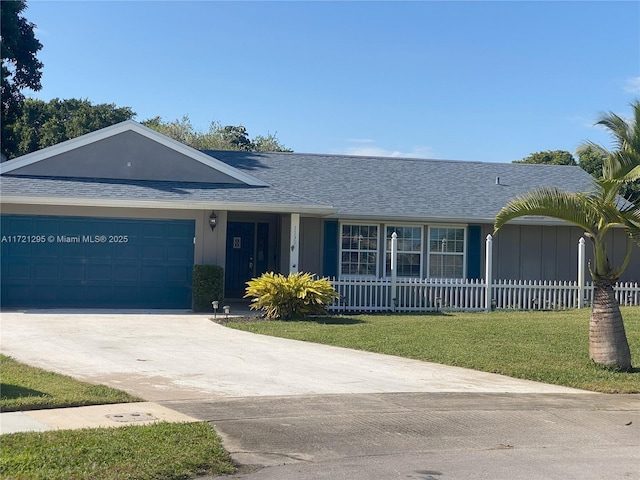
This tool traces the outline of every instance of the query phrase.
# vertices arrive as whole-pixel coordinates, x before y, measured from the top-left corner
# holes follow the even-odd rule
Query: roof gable
[[[0,164],[0,174],[19,176],[113,179],[122,180],[165,181],[212,183],[243,184],[253,186],[267,186],[265,182],[133,121],[126,121]]]

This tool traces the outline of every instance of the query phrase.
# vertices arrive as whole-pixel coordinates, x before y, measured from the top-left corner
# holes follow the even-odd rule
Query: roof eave
[[[329,218],[343,220],[380,222],[387,223],[391,222],[414,223],[483,224],[489,224],[493,225],[496,217],[482,216],[473,217],[469,216],[440,216],[413,214],[386,214],[366,213],[346,214],[336,213],[327,217]],[[570,223],[549,217],[523,217],[509,222],[510,224],[525,225],[554,226],[566,226]]]
[[[331,206],[323,205],[273,204],[249,202],[193,201],[158,200],[136,200],[105,198],[67,198],[61,197],[7,196],[3,195],[0,199],[0,204],[68,206],[126,208],[170,209],[187,210],[198,210],[209,209],[249,212],[288,213],[298,213],[306,215],[323,216],[334,214],[337,210]]]

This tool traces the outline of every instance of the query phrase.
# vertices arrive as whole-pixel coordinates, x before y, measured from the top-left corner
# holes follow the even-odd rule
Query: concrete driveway
[[[211,322],[207,316],[173,312],[26,311],[1,313],[1,351],[22,361],[88,381],[110,385],[215,425],[235,460],[249,466],[237,476],[244,479],[368,479],[407,478],[427,480],[472,479],[640,479],[640,402],[637,396],[603,395],[451,367],[235,331]]]
[[[265,336],[230,329],[210,321],[210,316],[161,312],[144,313],[57,311],[35,311],[31,312],[2,312],[1,345],[2,352],[25,362],[84,380],[114,386],[151,401],[232,397],[411,392],[578,393],[571,389],[514,379],[508,377],[377,354]]]

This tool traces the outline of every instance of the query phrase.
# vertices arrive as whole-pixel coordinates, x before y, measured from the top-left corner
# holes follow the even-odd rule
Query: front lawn
[[[102,385],[96,385],[75,380],[73,378],[26,365],[17,361],[10,357],[0,354],[0,370],[1,374],[0,399],[0,411],[4,412],[103,404],[120,403],[140,401],[140,399],[130,395],[125,392]]]
[[[147,425],[134,425],[122,427],[6,434],[1,436],[0,477],[15,480],[91,480],[95,479],[108,480],[132,479],[141,480],[182,480],[204,475],[217,475],[233,473],[236,468],[212,427],[206,423],[163,423]],[[12,411],[139,401],[141,400],[116,389],[77,381],[72,378],[26,365],[0,354],[2,411]]]
[[[640,393],[640,338],[640,307],[627,307],[622,310],[635,368],[632,373],[620,373],[597,367],[588,358],[588,331],[589,309],[546,312],[526,312],[504,311],[473,313],[441,313],[410,315],[373,315],[331,316],[305,321],[279,321],[229,322],[228,326],[257,333],[399,356],[443,364],[463,367],[525,379],[608,393]]]
[[[2,455],[0,459],[0,477],[15,480],[118,480],[125,479],[148,480],[181,480],[206,475],[216,475],[234,473],[235,467],[212,427],[205,422],[176,424],[160,423],[144,426],[74,430],[62,430],[37,433],[17,433],[2,436]]]

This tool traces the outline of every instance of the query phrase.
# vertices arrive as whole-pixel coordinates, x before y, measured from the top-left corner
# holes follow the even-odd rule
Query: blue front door
[[[241,298],[244,294],[247,281],[251,279],[254,275],[255,260],[254,257],[255,223],[251,222],[228,222],[227,227],[226,258],[225,287],[225,297],[234,298]]]
[[[252,222],[228,222],[227,227],[226,256],[225,283],[225,298],[242,298],[245,293],[246,282],[253,278],[261,275],[269,269],[269,224]]]

